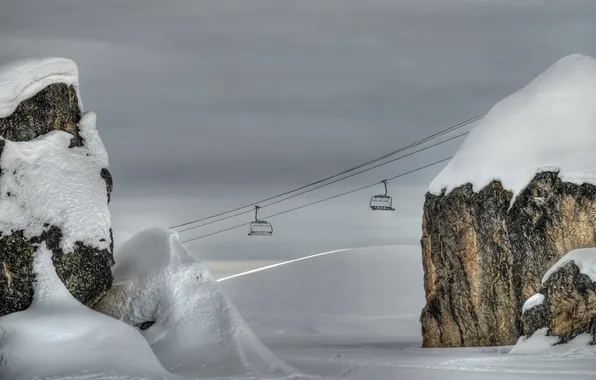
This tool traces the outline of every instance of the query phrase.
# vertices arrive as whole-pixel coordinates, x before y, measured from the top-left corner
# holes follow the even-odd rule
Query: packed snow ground
[[[420,253],[418,246],[371,247],[336,251],[214,282],[204,268],[170,231],[155,229],[138,234],[119,248],[117,258],[118,289],[107,303],[128,300],[117,313],[132,325],[153,318],[157,323],[141,333],[133,327],[89,309],[75,301],[57,281],[47,250],[41,250],[36,260],[36,271],[45,275],[37,285],[36,301],[28,310],[0,318],[0,378],[10,380],[172,379],[180,379],[175,372],[187,379],[261,379],[265,378],[386,380],[403,379],[582,379],[596,376],[596,356],[587,348],[584,336],[569,346],[548,347],[548,338],[522,341],[511,354],[511,347],[455,349],[421,349],[419,314],[424,302]]]
[[[596,127],[596,60],[590,57],[574,54],[560,60],[524,88],[497,103],[471,132],[445,168],[430,184],[430,192],[439,195],[444,188],[447,193],[464,184],[471,183],[477,192],[494,180],[500,180],[504,188],[513,192],[513,201],[539,171],[560,171],[559,176],[565,181],[577,184],[587,183],[596,184]]]

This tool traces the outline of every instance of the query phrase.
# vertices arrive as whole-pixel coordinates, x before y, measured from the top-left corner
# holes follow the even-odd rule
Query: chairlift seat
[[[392,199],[390,196],[386,195],[376,195],[371,198],[370,204],[370,208],[373,210],[377,211],[395,211],[395,210],[392,206]]]
[[[258,220],[260,221],[254,221],[250,223],[250,230],[248,234],[250,236],[271,236],[273,232],[273,228],[271,224],[268,222]]]

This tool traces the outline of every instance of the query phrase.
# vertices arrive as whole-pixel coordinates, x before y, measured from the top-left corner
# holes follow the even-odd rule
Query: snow
[[[586,353],[591,358],[596,351],[596,347],[590,345],[592,338],[590,334],[582,334],[565,344],[558,344],[559,338],[555,336],[548,336],[548,328],[542,328],[529,337],[520,337],[517,343],[510,352],[511,355],[559,355],[567,355],[581,353]]]
[[[79,127],[85,142],[85,146],[69,148],[72,135],[66,132],[57,130],[50,132],[31,141],[19,142],[6,141],[0,160],[3,173],[0,179],[0,232],[8,234],[12,231],[23,229],[27,238],[40,235],[44,229],[44,223],[60,228],[63,234],[61,247],[65,252],[72,251],[77,240],[97,249],[108,249],[110,242],[110,213],[107,204],[106,184],[101,175],[101,169],[109,166],[107,154],[95,127],[95,113],[87,112],[82,115]]]
[[[542,284],[544,284],[550,277],[553,274],[569,262],[573,262],[579,269],[580,273],[588,276],[592,282],[596,282],[596,248],[582,248],[571,251],[565,255],[553,266],[546,272],[542,279]]]
[[[179,242],[175,233],[155,228],[131,237],[120,246],[116,259],[119,274],[138,274],[134,280],[118,285],[123,304],[114,299],[110,302],[130,323],[140,322],[155,316],[156,324],[142,332],[165,367],[184,375],[184,379],[314,379],[388,380],[399,379],[425,380],[442,379],[474,380],[478,379],[511,380],[587,379],[596,376],[594,353],[587,345],[588,336],[579,336],[571,344],[552,346],[555,341],[542,331],[528,339],[522,338],[516,347],[497,347],[442,349],[421,349],[419,317],[424,300],[419,246],[374,247],[337,250],[223,279],[215,285],[208,273]],[[39,316],[33,324],[22,313],[0,318],[0,366],[0,378],[14,380],[124,380],[177,379],[171,375],[164,374],[143,345],[135,329],[107,317],[105,321],[95,315],[81,317],[80,310],[65,309],[65,318],[77,319],[66,326],[48,323],[55,318],[50,312]],[[6,360],[16,355],[4,355],[26,345],[27,339],[20,338],[7,341],[8,318],[19,325],[17,330],[24,333],[30,328],[44,337],[39,344],[17,352],[21,362],[9,365],[18,376],[6,376]],[[250,346],[262,353],[266,350],[269,359],[279,366],[286,366],[280,360],[296,370],[259,373],[267,364],[250,373],[241,363],[251,362]],[[38,295],[49,304],[61,302],[49,291]],[[87,327],[88,335],[65,342],[75,327],[74,333]],[[259,338],[237,333],[248,329],[242,315]],[[109,340],[112,353],[103,351]],[[90,372],[82,373],[80,368],[90,366]],[[42,287],[51,290],[55,281]],[[154,368],[152,375],[141,370]],[[48,343],[54,339],[59,341],[50,347]],[[63,373],[54,376],[56,367]],[[76,307],[92,312],[78,303]]]
[[[303,378],[322,376],[329,379],[378,380],[409,379],[421,380],[442,379],[474,380],[479,379],[519,380],[572,379],[593,378],[596,374],[595,355],[584,346],[542,347],[541,353],[511,352],[513,347],[496,347],[441,349],[420,348],[421,342],[419,316],[425,302],[422,280],[423,272],[419,246],[387,246],[349,249],[315,256],[310,259],[277,266],[267,270],[253,271],[220,281],[222,288],[261,339],[276,355],[302,373]],[[583,337],[573,342],[580,345],[586,342]]]
[[[596,127],[596,59],[575,53],[560,60],[525,87],[496,104],[470,133],[449,163],[431,183],[429,191],[438,196],[444,188],[447,194],[456,188],[470,182],[475,192],[479,191],[494,180],[501,181],[503,187],[513,193],[512,203],[539,171],[559,171],[559,177],[564,181],[576,184],[588,183],[596,185]]]
[[[115,285],[96,308],[135,327],[145,322],[156,321],[153,325],[142,332],[160,361],[169,371],[182,375],[200,377],[254,375],[282,376],[293,373],[294,369],[282,362],[259,341],[203,265],[182,245],[176,232],[158,228],[153,228],[139,233],[124,242],[116,254],[113,269]]]
[[[140,376],[146,379],[177,379],[164,369],[141,334],[133,328],[119,321],[88,308],[72,297],[58,277],[53,266],[50,251],[43,242],[34,257],[34,270],[36,277],[33,302],[29,308],[23,311],[0,317],[0,378],[8,380],[28,380],[35,377],[43,378],[79,375],[83,378],[109,378],[108,373],[115,378],[127,378],[131,376]]]
[[[543,304],[545,297],[544,295],[540,293],[536,293],[525,301],[524,305],[522,307],[522,313],[524,313],[529,310],[535,307]]]
[[[0,118],[4,118],[12,114],[17,107],[22,101],[32,97],[44,88],[51,84],[62,83],[74,86],[77,91],[79,102],[79,109],[83,110],[80,96],[78,93],[78,66],[73,60],[65,58],[55,57],[20,60],[0,67]]]

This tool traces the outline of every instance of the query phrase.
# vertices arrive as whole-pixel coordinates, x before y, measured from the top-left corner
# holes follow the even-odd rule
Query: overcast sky
[[[256,201],[325,177],[408,144],[488,110],[502,98],[519,89],[563,56],[574,53],[596,56],[596,1],[480,0],[261,0],[173,1],[21,0],[0,2],[0,64],[22,57],[46,55],[72,57],[79,65],[82,98],[85,109],[97,113],[99,131],[108,151],[115,184],[111,209],[114,229],[132,232],[151,226],[167,227]],[[383,188],[375,188],[275,218],[275,237],[262,239],[249,238],[245,227],[188,244],[190,249],[208,259],[288,258],[352,246],[419,243],[421,227],[421,209],[428,184],[440,169],[441,165],[389,183],[397,212],[376,214],[367,208],[369,197]],[[461,139],[263,211],[264,216],[389,177],[454,154]],[[249,221],[251,214],[180,235],[185,239]]]

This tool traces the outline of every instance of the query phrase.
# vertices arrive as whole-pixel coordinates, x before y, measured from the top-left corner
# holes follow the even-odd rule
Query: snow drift
[[[34,299],[30,307],[23,311],[0,317],[0,378],[8,380],[28,380],[34,378],[88,376],[92,378],[108,378],[108,375],[121,376],[136,376],[148,379],[174,379],[178,377],[168,373],[162,366],[141,334],[133,328],[117,320],[88,308],[73,298],[58,277],[52,263],[52,253],[43,243],[34,258],[34,269],[36,276]]]
[[[496,104],[470,133],[457,152],[440,174],[432,182],[428,191],[438,196],[443,189],[448,193],[460,186],[471,182],[473,190],[477,192],[494,180],[500,181],[505,189],[513,192],[512,205],[518,195],[539,171],[559,171],[559,175],[564,181],[576,184],[588,183],[596,184],[596,89],[596,60],[587,56],[575,54],[563,58],[525,87]]]
[[[169,370],[180,375],[206,377],[248,375],[286,375],[294,370],[281,361],[266,348],[253,333],[203,265],[183,246],[175,232],[157,228],[140,232],[125,242],[115,254],[114,285],[106,297],[98,304],[97,309],[140,329],[163,365]]]

